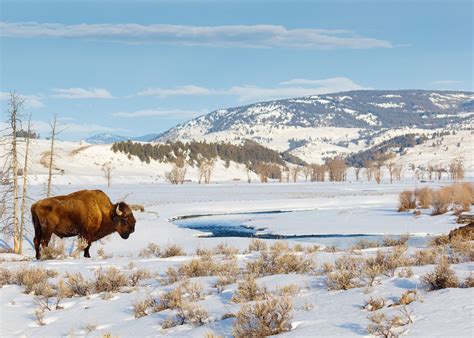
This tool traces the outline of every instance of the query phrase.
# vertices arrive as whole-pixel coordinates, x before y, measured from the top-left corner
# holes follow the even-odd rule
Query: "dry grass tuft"
[[[295,284],[289,284],[281,287],[277,287],[276,292],[279,296],[293,296],[297,295],[300,291],[300,288]]]
[[[403,267],[398,273],[398,277],[403,278],[410,278],[414,276],[413,270],[409,267]]]
[[[110,267],[106,269],[101,268],[97,270],[95,274],[94,287],[96,292],[100,292],[111,293],[120,291],[121,288],[129,285],[129,280],[127,276],[118,269],[114,267]]]
[[[93,284],[89,281],[84,278],[82,274],[78,272],[78,273],[71,274],[67,274],[66,277],[66,285],[72,294],[73,295],[79,296],[81,297],[86,296],[92,293],[93,289]]]
[[[50,241],[47,247],[43,247],[41,251],[41,260],[60,259],[62,259],[66,258],[65,248],[64,241],[61,239],[53,237]]]
[[[376,311],[384,307],[385,305],[385,300],[382,298],[381,297],[377,298],[373,298],[371,297],[366,303],[363,307],[365,309],[369,311]]]
[[[361,268],[362,262],[360,259],[349,256],[342,256],[336,260],[334,270],[328,273],[326,280],[327,285],[330,290],[347,290],[351,288],[360,287],[360,282]]]
[[[414,265],[418,266],[431,264],[435,264],[437,260],[438,255],[438,251],[436,249],[432,248],[430,249],[423,249],[415,251],[415,252],[412,259]]]
[[[142,268],[140,269],[132,270],[132,271],[129,276],[131,286],[135,286],[139,285],[140,281],[151,278],[151,274],[149,270]]]
[[[161,256],[160,249],[159,245],[150,242],[147,246],[140,251],[139,256],[140,257],[148,258],[153,257],[159,257]]]
[[[231,300],[232,301],[238,303],[244,303],[252,301],[257,301],[267,299],[268,293],[266,289],[257,285],[256,281],[253,275],[247,275],[244,279],[238,283],[238,287]]]
[[[230,257],[235,255],[239,253],[239,249],[234,247],[230,247],[227,243],[220,243],[213,249],[213,253],[217,255],[225,255],[226,257]]]
[[[364,239],[360,239],[362,240],[358,240],[351,248],[353,250],[361,250],[370,248],[374,248],[379,247],[381,246],[379,242],[375,241],[371,241]]]
[[[296,254],[282,250],[283,251],[273,250],[273,246],[271,251],[265,251],[260,253],[259,257],[255,260],[247,262],[246,269],[248,273],[260,276],[278,274],[301,273],[299,274],[309,273],[313,271],[315,267],[313,256],[307,257],[303,254]],[[285,242],[275,242],[278,243],[287,243]]]
[[[429,291],[437,290],[447,288],[451,288],[458,287],[459,282],[457,277],[455,275],[454,271],[451,271],[447,256],[442,256],[439,263],[435,268],[434,272],[428,273],[420,277],[421,284]]]
[[[266,242],[260,239],[252,239],[249,244],[248,249],[248,251],[263,251],[267,250],[267,247]]]
[[[233,327],[233,335],[238,338],[243,337],[263,337],[277,334],[289,331],[291,328],[290,321],[292,317],[292,310],[293,306],[291,300],[286,297],[273,297],[273,298],[253,304],[245,304],[236,315],[236,320]]]
[[[401,246],[406,245],[409,239],[409,234],[400,235],[398,239],[393,237],[385,236],[383,240],[383,246],[389,247],[396,246]]]
[[[186,254],[182,247],[178,245],[174,244],[171,244],[166,247],[165,248],[163,252],[161,252],[161,258],[165,258],[177,256],[185,256]]]
[[[149,308],[156,308],[157,304],[155,299],[153,297],[149,297],[139,301],[137,301],[132,304],[132,310],[135,318],[139,318],[144,317],[148,315]]]

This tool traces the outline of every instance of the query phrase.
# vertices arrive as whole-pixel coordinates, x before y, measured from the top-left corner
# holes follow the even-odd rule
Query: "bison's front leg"
[[[92,241],[87,240],[88,245],[87,246],[84,250],[84,256],[85,258],[89,258],[91,257],[90,254],[89,250],[91,246]]]

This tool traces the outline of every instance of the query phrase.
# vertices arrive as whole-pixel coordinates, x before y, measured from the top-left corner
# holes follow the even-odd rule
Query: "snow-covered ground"
[[[159,299],[163,294],[179,284],[164,285],[160,282],[169,267],[179,267],[195,258],[195,249],[213,248],[221,242],[240,250],[235,257],[240,268],[258,256],[258,252],[247,252],[250,238],[199,238],[200,231],[181,228],[169,221],[177,216],[279,210],[301,210],[293,213],[275,214],[246,223],[276,234],[360,233],[400,234],[405,232],[429,234],[445,233],[458,226],[453,215],[430,216],[426,213],[416,218],[412,213],[397,213],[398,194],[402,189],[420,187],[422,183],[407,180],[394,184],[380,184],[355,182],[337,183],[291,183],[249,184],[241,182],[204,185],[190,183],[177,186],[166,184],[113,184],[110,189],[101,184],[55,185],[55,194],[62,194],[81,189],[101,188],[115,201],[124,199],[129,203],[144,204],[145,212],[134,212],[137,219],[136,230],[127,241],[115,234],[92,245],[91,254],[93,258],[34,261],[32,245],[25,243],[25,261],[17,261],[12,254],[0,254],[1,266],[13,271],[23,267],[42,267],[57,271],[61,278],[67,273],[80,272],[87,278],[93,278],[96,270],[113,266],[126,273],[138,268],[148,269],[154,276],[144,280],[136,287],[112,294],[111,298],[98,294],[64,299],[61,303],[63,309],[44,311],[45,325],[39,325],[34,318],[38,305],[33,294],[23,294],[23,287],[8,284],[0,288],[0,336],[101,336],[106,333],[121,337],[156,336],[162,335],[204,337],[209,331],[221,336],[231,336],[235,318],[222,319],[224,313],[237,313],[242,305],[230,300],[237,288],[236,282],[225,286],[220,293],[214,286],[217,276],[195,277],[190,280],[201,284],[204,290],[203,299],[197,301],[210,315],[204,326],[186,324],[163,330],[161,324],[174,313],[169,309],[136,319],[133,314],[132,304],[149,296]],[[420,276],[435,269],[433,265],[414,266],[412,277],[379,276],[372,288],[359,287],[344,291],[328,291],[326,277],[321,271],[323,262],[331,262],[349,252],[328,252],[321,250],[314,253],[315,273],[273,275],[257,278],[257,283],[274,293],[277,287],[295,283],[300,289],[293,298],[291,330],[281,335],[300,337],[327,336],[366,336],[370,313],[362,308],[370,297],[382,297],[390,304],[395,302],[405,290],[417,289],[421,298],[408,306],[413,322],[400,328],[405,336],[474,336],[474,316],[473,289],[454,288],[428,292],[420,289]],[[151,242],[163,248],[173,243],[185,248],[186,256],[163,258],[151,258],[139,257],[139,252]],[[474,271],[472,262],[451,265],[461,281]],[[40,184],[31,188],[30,195],[34,201],[44,195],[44,187]],[[374,254],[377,249],[367,249],[359,253],[352,253],[356,258]],[[394,306],[380,310],[392,315],[399,314],[400,307]],[[100,248],[113,257],[104,259],[97,256]],[[74,239],[67,241],[67,252],[74,248]],[[288,241],[290,246],[302,242]],[[408,254],[413,253],[414,248],[408,248]],[[224,259],[221,254],[213,259]],[[271,244],[275,240],[264,240]],[[30,227],[28,237],[32,237]]]

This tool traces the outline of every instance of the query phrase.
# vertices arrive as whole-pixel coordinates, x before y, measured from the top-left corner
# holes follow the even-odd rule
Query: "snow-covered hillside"
[[[226,141],[237,143],[245,139],[250,139],[282,152],[287,150],[309,162],[321,162],[324,157],[330,157],[339,154],[347,154],[367,149],[371,146],[391,137],[408,134],[429,135],[435,132],[466,130],[473,130],[474,112],[472,105],[474,94],[470,92],[453,92],[410,90],[401,91],[356,91],[265,102],[240,107],[218,110],[179,125],[162,134],[157,141],[174,140],[187,141],[191,140]]]

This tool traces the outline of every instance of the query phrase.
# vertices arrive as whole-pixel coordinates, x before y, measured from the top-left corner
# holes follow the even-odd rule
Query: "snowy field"
[[[116,234],[92,244],[91,259],[69,257],[64,259],[39,261],[33,260],[34,250],[27,242],[24,258],[1,253],[1,268],[16,271],[23,268],[42,267],[59,273],[49,281],[56,284],[68,274],[79,272],[87,279],[93,280],[98,270],[114,267],[127,275],[144,268],[151,274],[134,286],[125,286],[116,292],[94,292],[81,297],[77,295],[60,301],[60,308],[43,311],[43,326],[39,323],[36,313],[40,307],[38,298],[34,293],[24,294],[24,286],[4,285],[0,290],[0,336],[35,336],[42,337],[65,336],[101,336],[105,334],[122,337],[157,336],[161,335],[203,337],[213,332],[216,336],[231,336],[236,314],[243,305],[234,299],[247,264],[259,258],[261,251],[249,250],[250,238],[199,238],[200,231],[177,227],[171,220],[181,216],[290,210],[299,212],[276,213],[248,220],[245,225],[257,228],[265,228],[264,232],[279,235],[344,234],[401,234],[436,235],[446,233],[457,227],[454,215],[430,216],[428,210],[415,217],[412,212],[397,213],[398,194],[401,190],[440,185],[436,183],[417,183],[407,180],[397,184],[347,183],[278,183],[262,184],[230,183],[203,185],[187,184],[176,186],[165,184],[114,185],[110,188],[96,185],[63,185],[55,187],[55,194],[63,194],[86,188],[103,189],[114,202],[120,200],[145,206],[145,212],[133,212],[137,220],[135,232],[125,241]],[[420,276],[434,270],[435,264],[422,264],[410,267],[413,273],[405,276],[403,266],[396,267],[392,275],[379,274],[371,287],[365,282],[347,290],[329,290],[325,263],[333,263],[342,256],[363,259],[374,256],[379,249],[388,255],[394,248],[371,248],[352,251],[326,250],[324,245],[314,250],[315,240],[309,243],[288,240],[289,249],[280,248],[280,255],[288,252],[313,262],[312,271],[256,274],[257,285],[276,295],[287,285],[296,285],[290,295],[292,306],[289,331],[280,335],[297,337],[324,336],[367,336],[372,313],[363,307],[370,298],[383,298],[387,304],[380,311],[388,317],[401,316],[401,306],[394,305],[406,290],[417,290],[416,300],[405,306],[410,314],[410,322],[395,328],[396,332],[407,336],[472,337],[474,333],[474,294],[471,288],[452,288],[428,292],[420,285]],[[165,323],[180,314],[180,308],[166,308],[156,312],[149,309],[139,319],[134,315],[133,304],[148,297],[160,302],[168,291],[179,288],[184,279],[166,283],[168,267],[176,269],[200,258],[195,252],[213,249],[221,242],[239,252],[214,252],[213,262],[234,262],[237,267],[234,279],[217,288],[219,271],[189,278],[190,282],[199,284],[203,289],[199,297],[191,299],[187,292],[182,294],[184,300],[207,311],[206,319],[198,323],[188,320],[167,329]],[[168,245],[178,244],[184,252],[172,257],[140,256],[140,252],[150,243],[156,243],[163,251]],[[474,266],[470,260],[460,260],[451,266],[460,282],[473,273]],[[31,196],[34,201],[44,195],[44,186],[32,186]],[[66,241],[66,254],[74,251],[75,239]],[[420,248],[408,247],[403,255],[411,258]],[[273,245],[276,240],[263,240],[268,245]],[[32,239],[31,228],[28,237]]]

